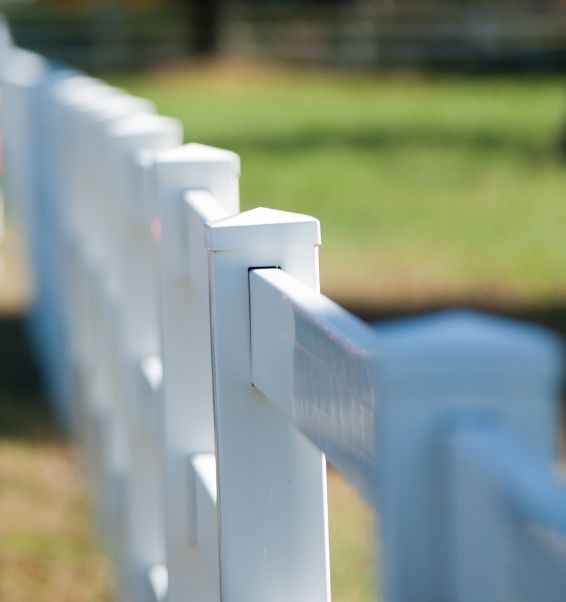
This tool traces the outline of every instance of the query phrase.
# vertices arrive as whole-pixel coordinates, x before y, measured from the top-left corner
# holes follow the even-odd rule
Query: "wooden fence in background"
[[[466,72],[563,72],[566,66],[566,4],[551,2],[483,2],[470,0],[414,2],[390,2],[367,0],[345,0],[328,3],[316,2],[261,2],[246,0],[222,2],[216,27],[219,53],[224,58],[250,58],[256,61],[280,61],[305,65],[364,70],[397,69]],[[96,9],[51,7],[36,3],[6,7],[17,43],[56,60],[97,71],[122,70],[166,63],[171,60],[192,59],[195,43],[195,20],[187,10],[180,10],[184,3],[170,1],[158,5],[132,7],[123,2],[103,3]]]

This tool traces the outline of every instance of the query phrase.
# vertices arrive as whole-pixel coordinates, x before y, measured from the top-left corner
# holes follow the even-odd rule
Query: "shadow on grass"
[[[27,335],[24,317],[19,315],[0,316],[0,438],[19,438],[31,440],[43,439],[50,440],[61,438],[56,428],[44,395],[37,365]]]
[[[346,147],[356,151],[387,152],[409,148],[438,149],[446,150],[467,149],[482,154],[494,154],[503,153],[531,161],[561,160],[561,140],[553,140],[541,141],[507,132],[495,132],[491,130],[431,127],[414,128],[370,126],[362,128],[337,128],[321,127],[303,128],[299,131],[250,133],[233,138],[229,137],[213,141],[217,145],[232,148],[241,153],[252,151],[273,154],[297,153]]]

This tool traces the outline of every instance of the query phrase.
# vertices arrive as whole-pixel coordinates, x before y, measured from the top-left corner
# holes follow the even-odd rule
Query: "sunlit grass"
[[[28,398],[9,399],[5,397],[0,400],[0,565],[0,600],[23,602],[104,602],[110,601],[110,580],[107,562],[97,546],[92,527],[92,512],[87,500],[82,482],[78,476],[69,445],[55,431],[44,409]]]
[[[368,602],[375,599],[376,586],[375,579],[377,562],[374,553],[374,543],[375,529],[370,510],[352,488],[334,471],[329,470],[328,477],[331,580],[332,584],[332,598],[334,602]]]
[[[282,72],[224,67],[195,70],[182,69],[112,79],[132,92],[153,99],[163,114],[179,117],[185,127],[187,140],[227,147],[240,153],[242,160],[242,207],[261,205],[314,214],[322,221],[323,243],[321,254],[323,288],[343,298],[373,302],[418,300],[434,298],[500,298],[506,301],[541,301],[566,293],[566,280],[562,277],[566,256],[563,233],[566,222],[566,162],[559,149],[566,116],[566,100],[562,82],[557,79],[522,79],[394,78]]]

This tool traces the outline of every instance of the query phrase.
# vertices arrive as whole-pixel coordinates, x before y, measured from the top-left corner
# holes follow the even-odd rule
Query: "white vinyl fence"
[[[318,221],[312,217],[262,208],[239,213],[239,157],[231,152],[194,143],[183,145],[180,123],[156,114],[152,104],[5,42],[0,49],[5,186],[24,233],[37,292],[30,327],[57,413],[79,443],[85,470],[96,498],[101,536],[115,565],[117,599],[127,601],[323,602],[330,599],[325,458],[346,477],[376,511],[383,601],[392,602],[563,602],[566,598],[566,490],[557,473],[562,346],[553,335],[532,326],[473,313],[448,313],[369,327],[320,294],[317,250],[321,240]]]

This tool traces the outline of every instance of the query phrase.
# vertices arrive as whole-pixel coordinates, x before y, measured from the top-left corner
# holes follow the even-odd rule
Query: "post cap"
[[[228,250],[256,246],[261,246],[320,245],[321,241],[319,221],[311,216],[266,208],[259,207],[218,221],[208,225],[206,237],[208,249],[215,251]]]

